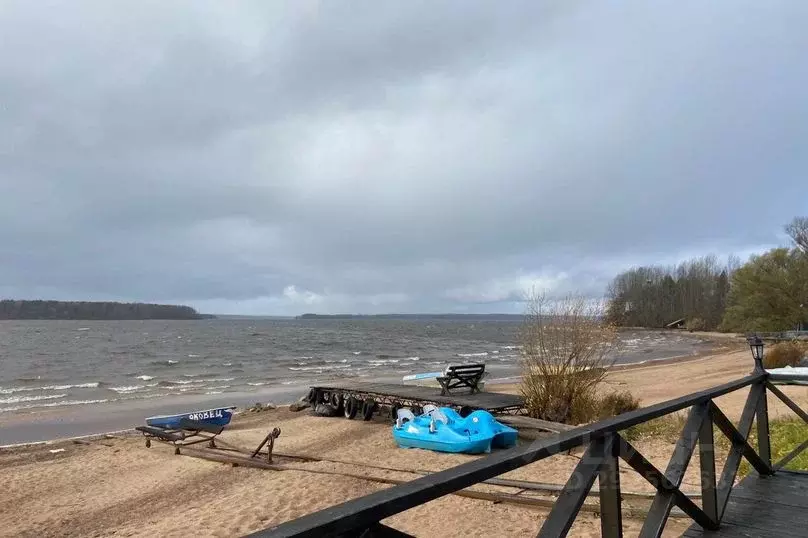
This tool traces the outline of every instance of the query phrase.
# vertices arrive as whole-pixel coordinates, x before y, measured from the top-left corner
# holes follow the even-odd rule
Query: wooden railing
[[[579,447],[587,447],[583,456],[564,487],[539,531],[541,537],[565,536],[576,518],[596,478],[599,483],[600,518],[602,536],[617,537],[622,536],[622,516],[619,468],[621,460],[654,486],[656,493],[640,533],[641,537],[657,537],[661,535],[672,509],[676,506],[703,528],[713,530],[720,526],[741,461],[744,457],[760,475],[772,475],[808,447],[808,439],[780,461],[772,465],[766,392],[771,392],[808,423],[808,414],[767,380],[768,375],[758,366],[752,375],[709,389],[564,432],[520,447],[495,453],[490,456],[334,506],[250,535],[254,537],[321,537],[325,536],[400,537],[412,536],[380,523],[385,518],[545,458]],[[689,408],[689,414],[672,456],[664,472],[653,465],[620,433],[626,429]],[[746,387],[750,389],[737,429],[713,401],[717,398]],[[679,489],[689,462],[697,447],[700,455],[701,507]],[[719,477],[716,473],[713,424],[730,440],[731,447]],[[747,442],[756,416],[757,451]]]

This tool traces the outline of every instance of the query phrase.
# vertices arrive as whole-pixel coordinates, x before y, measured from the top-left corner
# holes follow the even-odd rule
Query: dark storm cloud
[[[806,185],[808,106],[805,101],[808,6],[795,2],[637,3],[627,8],[595,2],[319,2],[313,0],[283,3],[153,2],[3,3],[0,16],[0,295],[18,297],[91,298],[188,302],[206,310],[238,312],[516,310],[522,292],[532,287],[601,294],[611,275],[635,263],[665,263],[708,252],[745,254],[782,241],[780,228],[793,214],[808,213]]]

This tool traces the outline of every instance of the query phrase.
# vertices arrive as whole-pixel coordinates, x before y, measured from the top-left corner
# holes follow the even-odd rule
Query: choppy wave
[[[0,399],[0,404],[9,404],[47,400],[59,399],[68,395],[66,394],[55,394],[53,395],[27,396],[15,396],[7,398]]]
[[[353,366],[349,364],[320,364],[321,365],[291,367],[288,367],[289,370],[294,371],[316,371],[320,372],[332,370],[336,370],[350,368]]]
[[[154,377],[153,376],[145,375],[141,375],[136,377],[138,379],[140,379],[144,381],[148,381],[154,379]]]
[[[57,390],[59,391],[77,388],[98,388],[101,382],[91,382],[89,383],[55,385],[51,385],[32,387],[24,387],[0,388],[0,394],[12,394],[18,392],[45,391]]]
[[[132,385],[130,386],[109,387],[109,390],[122,394],[130,393],[147,387],[144,385]]]
[[[169,360],[161,360],[153,361],[149,364],[156,366],[169,367],[174,366],[180,362],[176,360],[167,359]]]
[[[482,357],[487,356],[490,354],[487,352],[477,352],[475,353],[457,353],[458,358],[459,357],[465,358]]]
[[[182,374],[182,377],[191,378],[211,378],[217,376],[215,375],[220,375],[220,374],[208,372],[200,372],[198,373],[190,373]]]
[[[193,384],[203,384],[208,381],[204,379],[188,379],[186,380],[166,380],[158,382],[158,386],[166,386],[164,387],[179,386]]]
[[[79,405],[88,405],[92,404],[105,403],[109,401],[108,399],[96,399],[94,400],[69,400],[57,402],[39,403],[28,405],[12,407],[0,407],[0,413],[7,412],[46,407],[44,408],[53,407]]]
[[[366,361],[370,364],[377,365],[390,364],[394,364],[400,362],[400,359],[392,359],[389,358],[385,359],[373,359]]]

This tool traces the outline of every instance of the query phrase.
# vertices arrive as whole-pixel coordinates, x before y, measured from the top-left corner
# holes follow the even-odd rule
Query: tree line
[[[616,276],[607,290],[608,305],[606,315],[608,321],[619,326],[646,327],[662,327],[682,319],[686,327],[695,330],[754,331],[784,331],[808,327],[808,217],[797,217],[784,228],[792,241],[793,246],[773,249],[763,254],[752,256],[744,265],[734,256],[722,265],[715,256],[707,256],[685,261],[674,267],[647,266],[633,268]]]
[[[196,310],[188,306],[139,303],[99,302],[71,302],[47,300],[1,300],[0,305],[0,319],[8,320],[15,319],[29,319],[54,320],[58,319],[91,320],[135,320],[158,319],[187,320],[205,319],[213,316],[199,314]]]

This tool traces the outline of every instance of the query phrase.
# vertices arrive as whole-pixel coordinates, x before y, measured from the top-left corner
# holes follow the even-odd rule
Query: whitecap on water
[[[122,394],[129,393],[145,388],[145,385],[133,385],[131,386],[109,387],[109,390]]]
[[[13,396],[8,398],[4,398],[0,399],[0,404],[10,404],[26,402],[30,402],[46,400],[59,399],[68,395],[66,394],[56,394],[52,395],[28,396]]]
[[[5,412],[9,412],[30,409],[44,407],[56,407],[78,405],[84,405],[102,403],[108,402],[108,399],[97,399],[95,400],[68,400],[56,402],[40,403],[36,403],[28,405],[11,407],[0,407],[0,413]]]
[[[91,382],[87,383],[72,384],[56,385],[51,385],[31,387],[0,388],[0,394],[12,394],[18,392],[45,391],[54,390],[61,391],[76,388],[97,388],[100,383],[98,382]]]
[[[370,364],[377,365],[390,364],[394,364],[399,362],[399,359],[372,359],[367,361]]]

